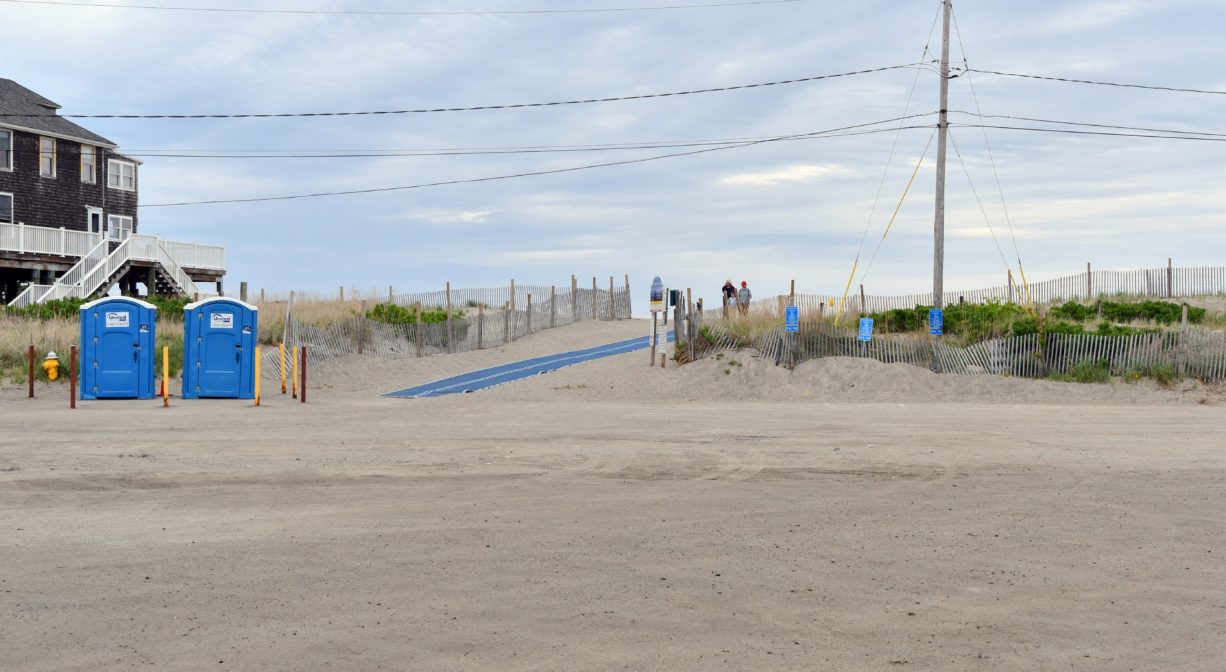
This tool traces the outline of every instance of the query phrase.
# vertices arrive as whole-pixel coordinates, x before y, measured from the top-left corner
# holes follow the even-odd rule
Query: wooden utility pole
[[[940,69],[940,87],[936,179],[934,230],[934,261],[933,294],[934,308],[943,309],[944,222],[945,216],[946,154],[948,118],[949,47],[951,8],[951,0],[943,0],[943,11],[942,47]]]

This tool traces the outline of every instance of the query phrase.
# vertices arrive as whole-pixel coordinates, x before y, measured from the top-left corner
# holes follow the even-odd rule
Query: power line
[[[1193,141],[1226,142],[1226,137],[1215,137],[1180,135],[1149,134],[1139,133],[1128,133],[1052,128],[1043,128],[982,124],[957,124],[957,126],[975,128],[991,128],[1005,130],[1009,130],[1098,136],[1143,138]]]
[[[360,189],[267,197],[258,197],[235,199],[220,199],[139,205],[144,208],[169,207],[233,203],[247,203],[292,200],[332,196],[364,194],[407,190],[449,185],[486,182],[527,177],[566,173],[615,166],[635,164],[753,146],[768,143],[804,139],[813,139],[885,132],[895,132],[895,128],[883,129],[855,130],[892,121],[885,120],[802,134],[775,137],[724,146],[610,162],[504,175],[441,181],[402,186]],[[907,128],[930,128],[930,126],[912,126]]]
[[[987,119],[1007,119],[1040,123],[1045,123],[1109,129],[1135,131],[1176,135],[1184,135],[1210,137],[1221,137],[1226,138],[1226,133],[1222,133],[1203,131],[1186,131],[1182,130],[1127,126],[1086,122],[1080,122],[1008,115],[995,115],[951,110],[951,113],[967,115]]]
[[[220,13],[274,14],[287,15],[359,15],[382,16],[445,16],[468,15],[522,15],[545,14],[602,13],[648,11],[677,10],[797,3],[804,0],[745,0],[732,2],[626,7],[526,10],[477,10],[431,11],[361,10],[310,10],[164,6],[148,5],[129,5],[53,0],[0,0],[7,3],[69,7],[79,7]]]
[[[755,137],[648,142],[616,144],[511,147],[493,148],[471,148],[403,150],[314,150],[255,153],[233,153],[241,150],[153,150],[125,151],[123,155],[131,157],[156,158],[225,159],[324,159],[347,158],[381,158],[488,155],[511,155],[545,153],[567,153],[658,149],[705,146],[723,146],[790,136],[759,136]],[[878,123],[890,123],[934,115],[934,112],[907,115]],[[809,134],[797,134],[805,136],[796,139],[808,139]],[[208,153],[213,151],[226,153]]]
[[[588,99],[579,99],[547,102],[455,107],[370,111],[269,113],[187,114],[10,114],[7,117],[42,117],[110,119],[221,119],[323,117],[395,115],[530,108],[575,105],[671,97],[777,86],[860,75],[919,66],[922,63],[911,63],[784,80],[680,91]]]
[[[1218,95],[1226,95],[1226,91],[1210,90],[1151,85],[1088,80],[1063,77],[1005,72],[974,68],[966,68],[965,72],[976,72],[1001,76],[1063,82],[1115,87],[1153,90],[1173,92]]]

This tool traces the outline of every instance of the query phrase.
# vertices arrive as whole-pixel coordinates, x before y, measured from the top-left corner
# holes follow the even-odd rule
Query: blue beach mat
[[[541,374],[588,361],[649,348],[651,344],[650,336],[646,336],[590,348],[521,361],[480,370],[410,388],[387,393],[384,397],[411,398],[434,397],[450,394],[474,392],[491,387]],[[673,340],[671,331],[668,336],[668,343]]]

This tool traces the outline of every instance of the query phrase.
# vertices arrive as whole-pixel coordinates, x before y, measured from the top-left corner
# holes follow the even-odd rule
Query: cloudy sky
[[[240,280],[272,290],[395,287],[407,291],[506,284],[559,284],[627,274],[640,292],[655,275],[713,300],[723,279],[748,280],[758,296],[783,292],[792,278],[801,292],[840,292],[865,237],[860,274],[870,294],[924,291],[931,287],[935,141],[870,270],[864,271],[936,124],[938,77],[931,69],[901,68],[874,73],[722,92],[577,105],[397,115],[205,120],[77,120],[141,159],[141,231],[173,239],[226,245],[231,292]],[[798,1],[651,11],[519,12],[714,3],[710,0],[440,0],[408,2],[385,0],[148,0],[141,5],[316,10],[316,14],[171,11],[0,1],[6,76],[63,105],[61,114],[265,113],[401,110],[593,99],[744,85],[930,61],[940,56],[936,0]],[[1221,264],[1226,247],[1226,143],[986,129],[976,117],[954,113],[948,178],[946,288],[1000,285],[1017,247],[1031,280],[1074,272],[1090,260],[1098,268]],[[951,60],[984,70],[1226,91],[1225,6],[1218,0],[1128,0],[1062,1],[970,0],[956,4]],[[1114,126],[1226,133],[1226,96],[1085,85],[975,73],[951,80],[950,110]],[[291,200],[154,207],[161,204],[398,187],[590,166],[718,147],[719,151],[530,177]],[[903,117],[927,116],[861,127],[867,134],[789,138]],[[987,124],[1084,130],[1096,128],[993,118]],[[359,154],[321,158],[216,158],[220,155]],[[788,139],[747,145],[652,146],[746,139]],[[474,12],[491,13],[371,14],[338,12]]]

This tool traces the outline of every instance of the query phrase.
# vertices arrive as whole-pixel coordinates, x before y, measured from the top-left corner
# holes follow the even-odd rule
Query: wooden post
[[[504,345],[510,341],[511,331],[511,317],[510,302],[506,302],[504,305]]]
[[[609,320],[611,321],[615,319],[615,306],[614,283],[614,277],[610,275],[609,294]]]
[[[1011,269],[1008,269],[1007,276],[1007,290],[1008,302],[1013,304],[1014,300],[1014,288],[1013,277]]]
[[[671,294],[671,290],[667,287],[665,287],[664,296],[665,297],[664,302],[665,303],[663,313],[663,325],[666,329],[668,325],[668,303],[670,300]]]
[[[480,302],[478,304],[477,342],[477,349],[479,350],[483,348],[483,335],[484,313],[484,303]]]
[[[860,293],[860,312],[863,314],[867,313],[864,285],[860,283],[859,287]]]
[[[394,303],[394,287],[389,284],[388,291],[388,303]]]
[[[358,324],[358,333],[357,354],[361,355],[364,354],[364,346],[366,326],[367,314],[366,300],[361,300],[361,312]]]
[[[655,358],[659,345],[658,340],[658,313],[654,311],[652,313],[652,333],[650,341],[651,343],[651,355],[649,361],[649,367],[654,367]]]
[[[509,340],[514,340],[514,333],[517,327],[516,294],[515,282],[512,278],[510,286],[510,296],[508,318],[508,323],[509,327],[507,331]]]
[[[301,358],[301,378],[300,403],[306,403],[307,397],[307,364],[308,360],[307,353],[307,345],[302,345],[300,350]]]
[[[694,362],[695,352],[695,340],[696,333],[693,316],[693,312],[692,293],[691,288],[687,288],[686,293],[687,329],[686,327],[689,355],[689,360]]]
[[[551,285],[550,290],[550,328],[556,327],[556,287]]]
[[[445,328],[446,334],[446,352],[454,352],[453,345],[452,307],[452,299],[450,283],[448,280],[446,283],[446,323]]]
[[[69,378],[70,378],[70,409],[76,409],[77,371],[77,345],[71,346]]]
[[[597,281],[596,277],[592,277],[592,289],[591,306],[592,318],[593,320],[597,319],[597,298],[598,296]]]
[[[573,273],[571,276],[571,322],[577,322],[579,318],[578,314],[577,299],[577,278]]]
[[[532,314],[533,310],[532,301],[532,294],[528,294],[527,297],[526,317],[527,321],[526,330],[528,334],[532,334]]]
[[[339,288],[339,301],[343,303],[345,301],[344,288],[345,287],[341,286]]]
[[[1087,300],[1092,299],[1094,295],[1093,293],[1092,274],[1092,270],[1091,263],[1087,261],[1086,282],[1087,293],[1086,296]]]
[[[1174,297],[1173,290],[1173,258],[1168,258],[1167,279],[1167,297],[1170,298]]]
[[[625,274],[625,289],[627,297],[627,311],[626,318],[628,319],[632,317],[632,297],[629,278],[628,274]]]
[[[825,320],[824,319],[825,302],[819,302],[819,321]]]
[[[793,278],[790,282],[789,298],[792,303],[789,305],[794,305],[795,295],[795,281]]]
[[[240,283],[240,300],[245,303],[248,301],[248,284],[245,280]],[[151,288],[150,295],[154,294],[153,293]]]
[[[421,357],[423,349],[423,326],[421,312],[421,302],[419,301],[415,303],[415,334],[417,357]]]
[[[683,306],[679,296],[680,290],[673,290],[677,296],[669,298],[674,301],[674,322],[673,326],[674,336],[674,347],[677,348],[681,344],[685,342],[685,336],[682,330],[682,314]]]
[[[1181,327],[1179,336],[1178,368],[1177,373],[1179,377],[1183,377],[1185,374],[1187,346],[1186,343],[1188,308],[1186,303],[1182,306]]]
[[[264,304],[265,302],[265,289],[261,287],[259,296],[260,296],[259,300],[260,304]]]
[[[283,327],[282,342],[287,342],[288,327],[292,316],[292,308],[294,300],[294,293],[292,290],[289,295],[289,299],[286,305]]]
[[[28,398],[34,398],[34,386],[35,364],[35,346],[31,343],[28,348]]]

